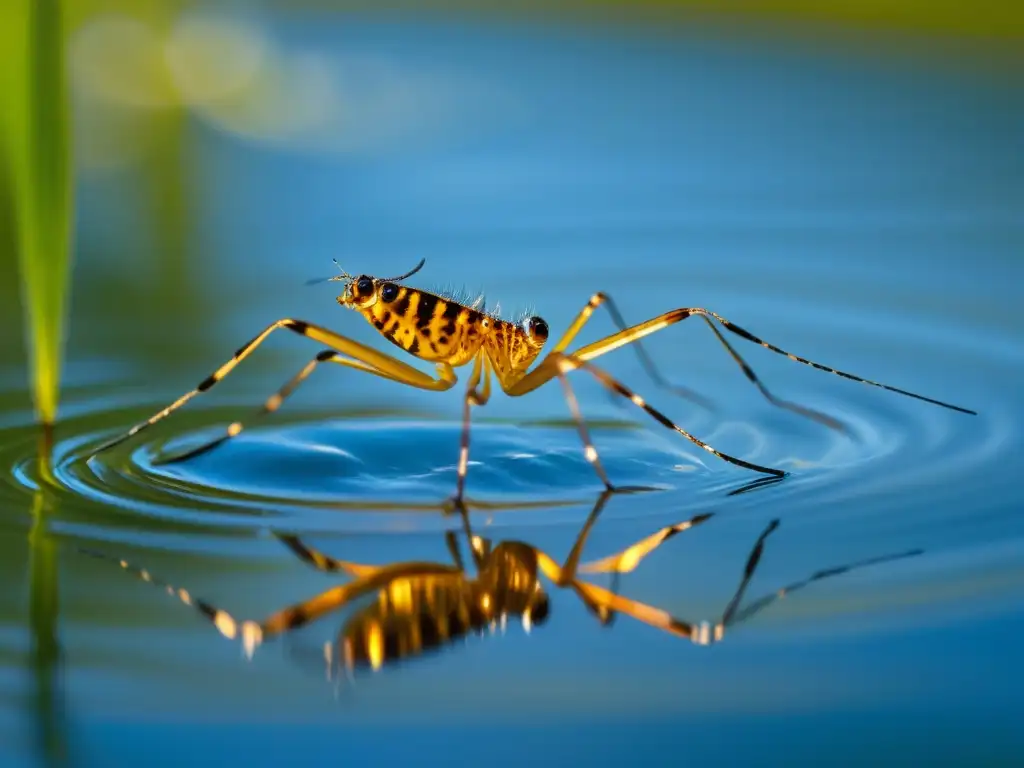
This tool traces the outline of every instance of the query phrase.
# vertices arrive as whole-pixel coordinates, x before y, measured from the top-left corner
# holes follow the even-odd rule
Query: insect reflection
[[[361,668],[378,669],[452,644],[456,639],[491,632],[511,619],[520,621],[527,630],[547,622],[551,608],[542,575],[557,589],[571,589],[601,624],[608,626],[619,613],[701,646],[721,642],[727,631],[776,602],[819,580],[878,563],[922,554],[922,549],[885,555],[814,572],[808,577],[769,592],[743,606],[744,597],[762,557],[768,537],[781,525],[773,519],[757,537],[744,565],[739,585],[720,616],[714,621],[691,622],[617,592],[617,577],[638,567],[645,558],[674,536],[710,520],[714,513],[699,514],[681,522],[664,527],[609,556],[584,563],[580,558],[591,530],[614,491],[605,491],[599,496],[565,560],[561,564],[538,548],[519,540],[492,541],[473,533],[465,506],[459,511],[462,531],[444,534],[453,563],[402,561],[385,565],[368,565],[332,557],[308,546],[297,536],[277,534],[279,539],[298,557],[320,571],[349,575],[352,580],[274,613],[261,621],[239,620],[221,608],[191,595],[188,591],[157,580],[150,573],[123,560],[116,561],[124,570],[147,582],[153,583],[200,613],[228,639],[240,639],[246,654],[251,659],[257,647],[272,637],[285,634],[374,594],[376,599],[357,608],[338,633],[335,643],[325,645],[325,655],[332,677],[339,667],[348,675]],[[601,587],[583,576],[612,574],[613,588]],[[467,567],[460,546],[460,534],[466,538],[475,576]],[[111,560],[106,554],[88,551],[92,555]]]

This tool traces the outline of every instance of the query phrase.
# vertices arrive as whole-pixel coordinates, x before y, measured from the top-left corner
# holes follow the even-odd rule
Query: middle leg
[[[630,327],[626,322],[617,305],[608,294],[599,291],[593,295],[576,317],[551,351],[563,353],[589,320],[597,309],[603,306],[620,332],[628,331]],[[709,399],[689,388],[671,383],[662,375],[641,342],[637,340],[632,345],[639,361],[650,379],[658,386],[694,403],[708,410],[714,410],[713,404]]]
[[[446,509],[450,511],[462,509],[466,477],[468,470],[470,440],[471,410],[473,406],[483,406],[488,402],[491,393],[490,366],[488,358],[482,351],[474,360],[472,372],[467,383],[467,387],[463,402],[462,426],[457,474],[456,493],[450,498]],[[482,382],[482,390],[478,388]]]
[[[559,368],[559,376],[579,368],[586,370],[607,388],[628,400],[641,409],[665,427],[676,432],[699,447],[725,461],[742,467],[777,477],[783,477],[786,473],[782,470],[764,466],[743,460],[720,451],[693,435],[646,402],[644,398],[630,390],[606,372],[593,364],[572,356],[563,356],[556,361]]]
[[[724,453],[696,437],[650,405],[639,395],[631,391],[600,368],[576,356],[553,352],[535,369],[520,381],[505,389],[507,395],[514,397],[523,395],[536,389],[551,378],[560,377],[567,394],[567,400],[579,427],[584,444],[585,455],[608,490],[613,488],[599,461],[596,450],[591,442],[565,374],[577,369],[585,369],[609,390],[625,398],[644,411],[665,427],[674,431],[704,450],[729,463],[779,478],[786,476],[785,471],[752,463]]]

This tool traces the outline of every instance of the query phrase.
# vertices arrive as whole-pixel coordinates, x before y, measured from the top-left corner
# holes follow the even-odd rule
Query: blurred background
[[[304,755],[318,760],[344,743],[353,759],[512,760],[493,745],[527,730],[538,753],[562,760],[671,762],[683,742],[690,756],[774,765],[780,755],[832,764],[921,760],[1012,765],[1022,757],[1018,594],[1024,583],[1019,383],[1024,379],[1024,5],[1010,2],[741,0],[736,2],[166,2],[159,0],[11,0],[0,12],[0,137],[0,583],[19,586],[0,597],[0,763],[109,765]],[[303,285],[335,273],[334,258],[350,273],[400,274],[427,258],[410,285],[482,293],[507,316],[535,311],[559,334],[596,289],[611,293],[631,323],[679,306],[708,306],[773,343],[823,363],[980,411],[970,418],[815,372],[749,344],[739,349],[773,392],[841,419],[840,433],[767,404],[705,328],[683,325],[650,338],[649,349],[666,378],[712,399],[712,409],[659,390],[628,349],[607,357],[607,369],[718,449],[795,473],[782,484],[730,497],[753,476],[713,461],[580,376],[572,380],[612,479],[664,488],[657,495],[614,499],[590,541],[596,558],[697,513],[716,513],[622,581],[627,593],[689,619],[720,616],[753,541],[771,519],[781,519],[758,575],[757,596],[827,567],[920,548],[925,554],[820,583],[766,612],[709,653],[625,619],[603,632],[570,594],[556,593],[548,626],[450,650],[335,693],[310,658],[343,620],[310,632],[296,654],[268,650],[250,664],[196,616],[110,566],[75,554],[80,544],[126,558],[246,616],[260,616],[329,586],[264,534],[297,531],[331,553],[368,562],[446,558],[436,503],[453,491],[462,389],[441,395],[373,382],[348,370],[319,372],[276,414],[215,453],[173,468],[154,463],[164,449],[193,444],[252,412],[319,349],[303,339],[274,336],[223,384],[133,443],[87,464],[88,449],[176,399],[272,320],[297,315],[391,352],[370,326],[334,303],[336,284]],[[492,506],[472,519],[493,538],[520,538],[564,558],[600,487],[583,458],[558,386],[516,401],[499,395],[476,413],[468,495]],[[31,345],[62,359],[53,465],[37,465]],[[611,320],[596,314],[581,344],[613,331]]]
[[[920,131],[929,121],[942,130],[965,130],[978,117],[976,100],[1004,87],[1005,128],[1019,141],[1015,81],[1019,79],[1024,12],[1015,2],[863,2],[809,3],[797,0],[515,3],[203,2],[64,0],[65,16],[75,198],[75,310],[90,318],[89,328],[71,322],[72,342],[140,358],[147,345],[125,347],[123,318],[146,313],[170,320],[151,346],[170,367],[196,352],[190,330],[209,326],[211,311],[255,304],[251,292],[264,285],[284,292],[266,314],[325,293],[298,290],[301,281],[338,257],[348,269],[394,271],[427,256],[425,277],[503,292],[506,279],[523,281],[505,301],[536,301],[529,266],[537,248],[533,242],[499,243],[482,217],[527,238],[543,227],[583,226],[550,209],[552,192],[598,199],[604,209],[585,212],[606,227],[641,216],[668,224],[701,219],[726,191],[726,174],[770,173],[769,186],[744,184],[742,208],[729,216],[767,216],[764,205],[782,207],[799,195],[814,195],[810,165],[827,176],[833,152],[861,153],[865,163],[884,162],[870,142],[879,131],[918,130],[892,150],[917,166],[955,164]],[[10,188],[4,187],[0,217],[4,274],[15,274]],[[18,281],[3,280],[4,328],[19,327]],[[978,89],[937,99],[933,91],[973,77]],[[979,140],[957,150],[1001,158],[1001,146]],[[580,286],[564,300],[574,305],[595,286]],[[19,344],[4,343],[5,361],[16,362]],[[118,313],[93,312],[116,297]],[[444,234],[444,244],[424,240],[427,231]],[[693,242],[672,242],[676,255]],[[467,196],[485,210],[466,209]],[[860,132],[858,147],[843,140]],[[823,66],[831,79],[814,77]]]

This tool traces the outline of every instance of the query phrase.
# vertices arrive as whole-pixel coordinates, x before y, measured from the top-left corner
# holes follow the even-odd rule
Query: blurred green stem
[[[65,34],[61,0],[7,0],[9,17],[19,26],[8,37],[14,48],[9,50],[7,136],[8,168],[12,182],[27,343],[30,350],[30,375],[37,417],[45,425],[56,421],[64,337],[65,311],[70,255],[72,200],[69,104],[65,63]]]

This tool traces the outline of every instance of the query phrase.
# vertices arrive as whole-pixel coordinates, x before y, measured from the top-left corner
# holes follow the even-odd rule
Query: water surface
[[[340,124],[338,146],[286,146],[232,133],[194,113],[180,125],[181,177],[147,184],[129,170],[84,173],[79,191],[80,225],[65,397],[50,479],[41,474],[17,344],[4,344],[0,374],[4,595],[0,600],[0,743],[5,764],[33,763],[40,739],[59,739],[81,764],[170,764],[208,759],[422,759],[431,762],[521,761],[524,751],[553,759],[667,762],[674,756],[771,764],[785,756],[839,762],[922,760],[1012,763],[1024,749],[1019,731],[1024,527],[1019,484],[1024,262],[1024,163],[1020,85],[952,61],[840,52],[701,33],[362,22],[273,24],[282,50],[329,56],[341,83],[376,76],[377,90],[346,92],[361,117]],[[454,489],[461,392],[424,393],[337,369],[318,372],[280,412],[194,462],[160,466],[158,457],[216,435],[229,420],[248,415],[319,349],[281,332],[217,388],[140,437],[86,463],[87,450],[164,406],[216,369],[243,341],[280,316],[301,316],[387,349],[364,321],[334,304],[334,285],[303,287],[303,280],[331,272],[334,256],[351,272],[399,273],[427,257],[412,285],[480,287],[511,314],[530,305],[559,333],[596,289],[611,293],[630,322],[679,306],[705,306],[798,355],[979,411],[971,417],[823,374],[737,339],[738,349],[773,392],[843,421],[842,434],[767,404],[697,319],[649,337],[648,349],[666,378],[712,398],[712,410],[657,388],[627,348],[600,363],[691,432],[726,452],[792,473],[783,481],[733,495],[757,477],[700,451],[578,372],[572,382],[611,478],[659,490],[609,499],[585,553],[600,558],[669,525],[709,512],[713,518],[668,542],[619,582],[620,592],[692,622],[718,620],[737,585],[751,547],[771,520],[778,520],[748,593],[750,601],[818,571],[887,554],[921,552],[822,580],[765,609],[707,649],[623,617],[602,628],[569,590],[551,589],[551,616],[527,634],[519,623],[403,665],[341,681],[326,679],[321,650],[350,614],[330,617],[258,650],[252,662],[186,607],[80,548],[124,558],[242,617],[259,618],[336,582],[299,562],[271,533],[295,533],[329,554],[365,563],[448,559],[443,533],[460,525],[437,507]],[[583,454],[557,383],[517,401],[499,395],[475,416],[468,489],[475,531],[494,540],[521,539],[562,560],[602,489]],[[30,550],[37,573],[59,572],[59,666],[33,650],[28,604],[49,596],[30,575]],[[169,225],[184,250],[169,259],[143,256],[165,244]],[[615,329],[599,311],[579,340],[587,343]],[[46,546],[25,547],[41,509]]]

